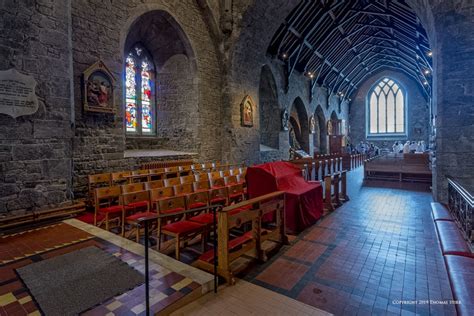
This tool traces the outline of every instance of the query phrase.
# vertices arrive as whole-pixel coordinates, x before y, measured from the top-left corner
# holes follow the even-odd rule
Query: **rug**
[[[35,263],[29,265],[16,270],[38,304],[44,314],[49,316],[62,315],[76,315],[111,298],[134,288],[144,282],[144,276],[140,273],[112,255],[96,247],[88,247],[73,252]]]

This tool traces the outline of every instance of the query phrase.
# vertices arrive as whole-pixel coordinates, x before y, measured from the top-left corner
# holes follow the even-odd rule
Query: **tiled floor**
[[[34,299],[15,271],[17,268],[86,247],[96,246],[112,254],[144,274],[144,261],[143,256],[125,249],[121,246],[108,241],[83,230],[64,223],[60,223],[38,229],[34,229],[18,234],[5,236],[0,238],[0,316],[7,315],[39,315],[39,309]],[[156,312],[164,310],[184,297],[194,291],[201,291],[201,284],[195,281],[191,275],[187,276],[167,268],[153,260],[153,256],[160,255],[153,252],[150,264],[150,303],[152,311]],[[133,289],[110,299],[86,312],[85,315],[143,315],[145,310],[144,302],[145,288],[143,284]],[[77,221],[69,221],[80,226],[87,226]],[[200,271],[191,271],[191,272],[199,275]],[[118,236],[113,237],[120,240]]]
[[[349,195],[351,200],[311,228],[299,235],[293,243],[264,265],[258,267],[247,276],[246,280],[258,285],[337,315],[409,315],[413,314],[428,315],[455,315],[455,309],[453,305],[428,304],[429,300],[447,300],[452,299],[449,283],[430,213],[431,194],[427,192],[401,189],[391,189],[389,184],[378,187],[362,185],[362,167],[349,174]],[[403,305],[399,301],[410,301]]]

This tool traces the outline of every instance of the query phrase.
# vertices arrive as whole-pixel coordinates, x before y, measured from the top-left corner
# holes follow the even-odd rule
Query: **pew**
[[[218,210],[217,213],[217,258],[215,258],[214,248],[202,254],[197,261],[192,264],[194,266],[212,273],[214,270],[214,264],[217,263],[217,273],[225,279],[227,283],[231,285],[235,283],[235,275],[244,268],[240,265],[233,265],[239,258],[246,257],[254,258],[263,261],[267,261],[267,250],[264,249],[263,244],[266,241],[273,241],[280,245],[287,244],[288,242],[285,232],[284,218],[285,206],[284,192],[277,191],[272,193],[238,203]],[[274,230],[264,229],[263,217],[272,213],[275,217],[274,221],[275,225]],[[235,234],[248,225],[251,229],[237,235]]]
[[[335,174],[324,176],[324,205],[326,210],[330,211],[334,211],[336,207],[341,205],[344,202],[349,200],[347,193],[347,173],[344,169],[344,171],[333,173]]]

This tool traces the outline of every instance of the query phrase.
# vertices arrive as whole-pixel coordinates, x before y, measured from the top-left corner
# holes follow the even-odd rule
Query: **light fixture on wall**
[[[426,70],[425,68],[424,73],[426,75],[430,74],[430,72],[427,68]]]
[[[284,59],[288,58],[288,54],[285,52],[281,54],[281,57]]]
[[[314,77],[314,73],[310,72],[312,71],[307,71],[309,72],[306,72],[306,74],[309,78],[313,79]]]
[[[428,85],[428,81],[425,80],[423,83],[424,85]]]
[[[427,56],[432,57],[433,56],[433,52],[432,51],[428,51],[427,54]]]

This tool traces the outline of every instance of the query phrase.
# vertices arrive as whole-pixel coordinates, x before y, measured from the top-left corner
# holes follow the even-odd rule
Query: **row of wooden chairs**
[[[180,179],[187,178],[189,183],[194,177],[195,181],[203,180],[207,177],[208,179],[220,177],[237,176],[245,176],[246,168],[241,167],[217,171],[213,171],[209,173],[200,173],[196,174],[186,167],[193,167],[191,166],[178,167],[173,167],[158,169],[140,170],[89,175],[88,180],[88,185],[89,197],[91,201],[94,200],[93,192],[95,188],[116,185],[121,185],[127,183],[142,182],[148,182],[158,180],[168,181],[167,180],[176,182],[176,179]]]
[[[198,223],[205,228],[213,223],[213,219],[208,212],[210,206],[221,205],[225,206],[245,199],[245,187],[239,175],[192,182],[185,182],[183,178],[176,178],[184,181],[176,184],[166,182],[172,179],[159,180],[143,183],[133,183],[120,186],[103,187],[95,189],[95,203],[94,224],[99,226],[105,223],[105,229],[109,231],[109,225],[113,220],[120,223],[122,235],[125,235],[125,224],[130,225],[129,237],[134,233],[138,243],[141,228],[138,219],[166,212],[168,221],[179,222],[178,219],[185,220],[180,214],[174,214],[186,209],[207,208],[198,212],[204,214],[194,214],[191,222]],[[161,233],[175,237],[178,247],[182,236],[187,236],[187,227],[197,227],[186,222],[173,225],[174,230],[170,231],[161,229],[161,218],[158,222],[158,231],[159,245],[161,241]],[[179,258],[179,246],[176,250],[176,257]],[[176,230],[177,225],[182,228]]]

